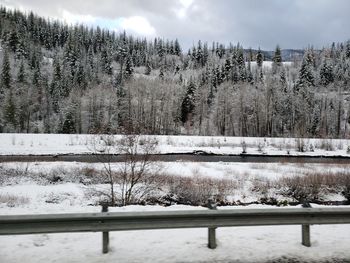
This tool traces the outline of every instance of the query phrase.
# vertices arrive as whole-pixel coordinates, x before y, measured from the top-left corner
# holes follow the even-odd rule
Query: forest
[[[0,133],[129,133],[169,135],[183,134],[198,135],[281,137],[350,138],[350,41],[342,43],[331,43],[319,50],[310,46],[286,61],[282,54],[283,50],[277,45],[271,58],[268,52],[259,49],[245,48],[240,44],[209,43],[199,40],[191,49],[185,50],[177,39],[172,40],[157,38],[151,40],[130,35],[125,32],[117,32],[98,27],[89,27],[81,24],[71,25],[59,21],[38,16],[31,12],[25,13],[0,7]]]

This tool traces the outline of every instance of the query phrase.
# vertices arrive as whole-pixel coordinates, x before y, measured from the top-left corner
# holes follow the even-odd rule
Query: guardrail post
[[[215,249],[217,247],[216,240],[216,227],[209,227],[208,230],[208,248],[213,249]],[[212,199],[208,199],[208,208],[212,210],[216,210],[217,208],[216,203],[215,205]]]
[[[307,247],[311,247],[310,236],[310,225],[302,225],[302,245],[306,246]]]
[[[106,232],[102,232],[102,242],[103,246],[102,250],[103,254],[104,254],[108,253],[109,247],[109,233],[108,231]],[[102,213],[107,212],[108,212],[108,206],[107,204],[103,204],[102,207]]]
[[[310,238],[311,240],[310,233],[310,225],[308,224],[306,225],[302,225],[302,245],[307,247],[311,247],[311,243]],[[302,205],[303,208],[311,208],[311,206],[308,202],[304,201]]]

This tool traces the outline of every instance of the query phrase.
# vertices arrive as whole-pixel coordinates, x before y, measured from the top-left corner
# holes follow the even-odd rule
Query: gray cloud
[[[126,18],[136,16],[144,17],[154,29],[158,36],[168,38],[178,38],[187,48],[200,39],[208,42],[215,41],[226,43],[231,42],[235,43],[240,42],[246,47],[250,46],[254,48],[260,46],[265,49],[273,49],[278,43],[283,48],[302,48],[311,45],[318,47],[328,45],[334,41],[346,41],[349,37],[350,19],[348,13],[350,9],[350,1],[346,0],[219,0],[194,0],[187,10],[180,0],[102,0],[98,1],[90,0],[80,0],[76,1],[66,0],[55,1],[39,0],[0,0],[2,5],[32,10],[40,15],[62,18],[62,9],[74,15],[82,15],[114,20],[122,17]]]

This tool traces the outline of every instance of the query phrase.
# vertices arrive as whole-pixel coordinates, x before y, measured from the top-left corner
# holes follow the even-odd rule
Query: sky
[[[188,48],[197,43],[199,39],[209,42],[216,41],[226,44],[230,42],[242,44],[246,48],[251,47],[272,50],[279,44],[283,49],[292,48],[305,48],[311,45],[317,48],[328,46],[333,42],[342,42],[350,39],[349,29],[350,25],[350,0],[344,0],[97,0],[60,0],[56,1],[44,0],[0,0],[0,5],[25,11],[31,10],[39,15],[62,20],[70,24],[82,23],[93,26],[99,26],[120,32],[124,30],[128,33],[148,38],[159,37],[173,39],[177,38],[184,47]]]

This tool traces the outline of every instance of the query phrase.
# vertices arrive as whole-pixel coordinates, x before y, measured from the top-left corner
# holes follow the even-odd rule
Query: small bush
[[[242,141],[241,144],[242,150],[242,154],[246,154],[247,152],[247,145],[245,141]]]
[[[307,152],[308,148],[308,144],[306,140],[302,138],[297,138],[296,141],[296,150],[299,152]]]
[[[311,174],[306,176],[302,176],[286,177],[280,180],[281,194],[285,196],[291,197],[300,202],[305,200],[310,201],[316,201],[320,199],[321,190],[323,181],[323,177],[318,175]]]
[[[58,193],[52,192],[44,196],[44,198],[46,203],[57,204],[61,203],[68,200],[72,206],[73,203],[75,198],[75,197],[72,193],[68,192]]]
[[[313,144],[311,143],[309,147],[310,152],[314,152],[315,148]]]
[[[338,179],[340,183],[341,194],[350,202],[350,173],[342,173],[338,175]]]
[[[0,194],[0,204],[5,204],[9,207],[14,207],[22,205],[28,204],[30,200],[29,199],[28,197],[19,196],[8,194]]]
[[[335,149],[335,147],[334,147],[332,139],[325,139],[321,140],[321,143],[320,148],[327,151],[334,151]]]
[[[261,142],[259,142],[257,146],[258,148],[258,152],[263,153],[264,149],[264,144]]]
[[[232,191],[235,187],[235,183],[231,180],[227,180],[211,179],[213,178],[194,176],[196,177],[175,177],[170,179],[169,183],[169,195],[173,197],[178,203],[192,205],[200,205],[205,206],[208,199],[213,197],[218,202],[225,202],[227,197]]]

